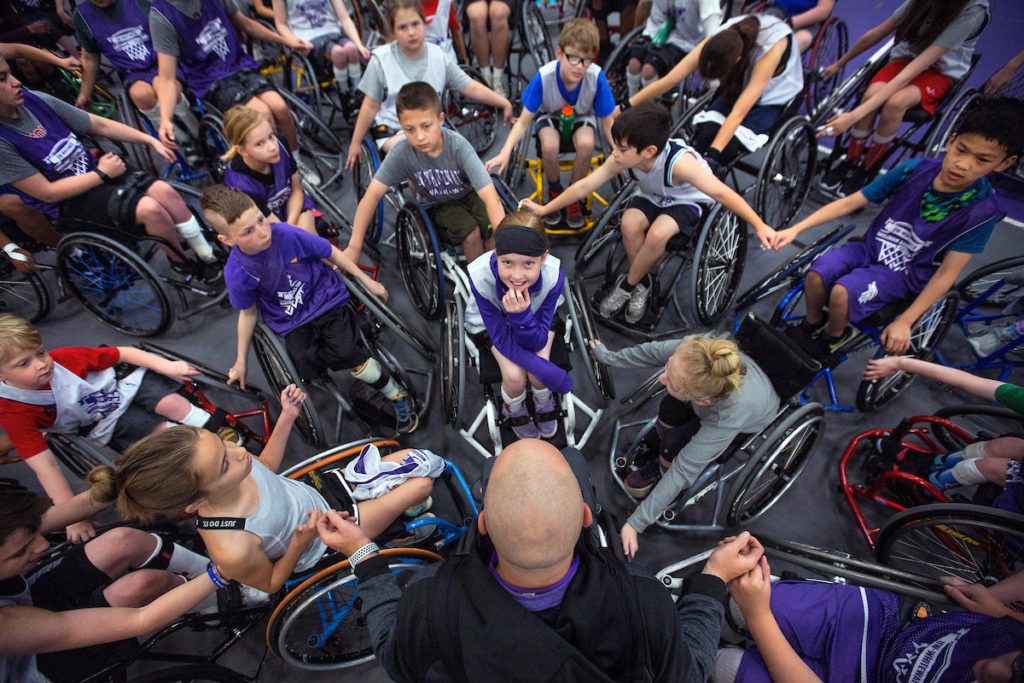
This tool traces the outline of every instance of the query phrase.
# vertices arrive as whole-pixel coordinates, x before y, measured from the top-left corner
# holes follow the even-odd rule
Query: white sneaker
[[[616,314],[631,298],[631,293],[622,289],[622,285],[625,280],[625,275],[620,275],[610,293],[606,295],[599,305],[599,314],[603,317],[610,318]]]
[[[625,320],[630,323],[637,323],[643,318],[646,312],[649,292],[649,287],[642,283],[638,283],[630,294],[629,302],[626,308],[625,316]]]
[[[245,584],[240,584],[240,591],[244,606],[248,607],[261,605],[270,601],[272,595]]]
[[[495,69],[492,81],[492,90],[500,96],[504,98],[509,97],[504,85],[504,75],[503,71]]]

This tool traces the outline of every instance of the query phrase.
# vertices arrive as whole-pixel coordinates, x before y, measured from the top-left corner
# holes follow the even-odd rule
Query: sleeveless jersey
[[[704,26],[700,13],[699,0],[672,0],[669,10],[675,14],[675,25],[668,37],[668,43],[676,46],[687,52],[692,51],[706,36]],[[718,4],[716,9],[714,25],[721,24],[723,14]]]
[[[785,60],[782,72],[772,78],[756,103],[762,106],[787,104],[802,91],[804,83],[801,59],[792,30],[783,20],[776,17],[760,14],[742,15],[724,23],[719,32],[730,29],[731,26],[751,16],[757,18],[760,28],[750,61],[751,68],[760,59],[779,41],[788,38],[790,42],[788,56]],[[744,88],[750,77],[750,68],[744,78]]]
[[[121,15],[120,21],[113,21],[106,12],[101,12],[90,2],[80,2],[76,8],[88,26],[101,52],[121,76],[126,84],[141,78],[151,79],[157,72],[157,57],[150,38],[148,17],[143,15],[136,0],[116,0],[119,4]]]
[[[670,139],[656,159],[651,171],[645,173],[637,168],[626,169],[626,174],[637,183],[637,195],[647,199],[659,207],[666,207],[679,204],[692,205],[702,209],[701,205],[715,203],[712,199],[692,185],[686,183],[674,186],[672,182],[672,169],[680,156],[687,153],[693,155],[705,169],[711,171],[706,161],[692,148],[681,139]]]
[[[270,186],[261,182],[253,176],[233,169],[230,164],[224,169],[224,184],[243,191],[264,201],[270,210],[283,220],[287,220],[287,204],[292,191],[290,168],[291,168],[291,156],[286,144],[279,141],[280,159],[275,163],[271,164],[271,172],[274,180]],[[314,209],[314,203],[308,194],[304,194],[303,210]]]
[[[536,112],[538,116],[545,114],[558,115],[562,107],[571,104],[563,97],[558,84],[558,77],[556,71],[559,61],[555,60],[544,65],[539,71],[542,81],[542,103]],[[591,63],[582,77],[576,102],[573,106],[576,121],[587,121],[596,127],[596,118],[594,112],[594,101],[596,93],[597,82],[601,69],[597,64]]]
[[[340,23],[329,0],[287,0],[286,6],[288,27],[298,38],[311,42],[320,37],[335,34],[341,35],[342,31]]]
[[[194,94],[201,100],[216,83],[229,77],[244,69],[256,70],[259,66],[242,48],[238,37],[227,13],[219,0],[201,0],[201,12],[198,18],[188,17],[166,0],[154,0],[152,7],[156,9],[171,23],[181,40],[181,53],[178,60],[178,66]]]
[[[556,308],[560,307],[564,302],[563,286],[565,277],[561,275],[560,260],[549,252],[541,269],[541,279],[542,287],[539,293],[531,296],[531,312],[536,313],[548,296],[557,288],[558,301]],[[469,266],[468,271],[470,279],[479,293],[499,310],[503,310],[501,299],[497,294],[495,278],[491,268],[490,258],[477,258]],[[475,298],[471,297],[465,311],[465,329],[470,334],[476,334],[486,329]]]
[[[452,0],[438,0],[436,10],[433,16],[427,17],[425,29],[425,41],[439,47],[456,62],[457,60],[449,30],[449,22]]]
[[[95,158],[85,148],[79,139],[55,112],[38,97],[28,90],[24,90],[24,107],[36,118],[38,125],[30,135],[24,135],[0,123],[0,137],[8,142],[50,182],[90,172],[96,168]],[[51,217],[58,217],[58,205],[36,200],[32,204]]]
[[[399,129],[400,125],[395,108],[395,102],[399,90],[411,80],[401,67],[394,52],[400,49],[396,41],[378,47],[372,50],[372,55],[378,57],[385,77],[386,93],[375,119],[376,123],[394,129]],[[425,41],[423,54],[420,59],[427,59],[427,67],[424,73],[425,80],[442,96],[447,85],[444,52],[436,45]]]
[[[985,20],[977,30],[958,46],[949,49],[933,63],[930,68],[952,79],[958,79],[964,76],[969,70],[977,39],[987,26],[991,19],[989,0],[970,0],[962,10],[961,14],[975,7],[983,7],[985,11]],[[913,60],[918,55],[911,50],[908,42],[904,41],[895,45],[892,51],[891,58]]]

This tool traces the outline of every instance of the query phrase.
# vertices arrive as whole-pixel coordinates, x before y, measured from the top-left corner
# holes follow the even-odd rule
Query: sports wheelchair
[[[818,365],[778,333],[750,314],[736,334],[740,345],[765,371],[783,402],[773,422],[760,433],[739,435],[655,520],[656,525],[671,531],[710,532],[751,523],[760,517],[786,493],[808,464],[824,434],[824,408],[818,404],[785,399],[798,391],[806,377],[814,373]],[[616,421],[609,452],[609,465],[613,480],[634,505],[641,502],[626,489],[625,480],[641,451],[645,449],[645,438],[656,426],[657,418],[627,421],[625,417]],[[657,382],[660,371],[622,400],[634,410],[666,390]],[[708,521],[698,523],[692,520],[694,514],[707,514]]]
[[[509,18],[509,44],[503,76],[509,84],[509,99],[514,102],[520,99],[522,92],[531,79],[543,65],[555,59],[555,42],[551,39],[546,21],[541,9],[532,2],[518,3],[518,8]],[[468,18],[465,13],[465,6],[471,3],[466,0],[455,4],[465,33],[463,37],[468,58],[473,61],[474,55],[471,44]],[[516,67],[512,67],[514,60]]]

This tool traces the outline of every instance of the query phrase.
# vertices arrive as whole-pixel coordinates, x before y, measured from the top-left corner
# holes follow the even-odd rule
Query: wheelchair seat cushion
[[[822,368],[821,363],[812,358],[802,349],[784,334],[764,322],[751,313],[745,317],[735,336],[740,348],[758,364],[769,378],[778,395],[785,400],[798,394],[815,376]]]
[[[480,364],[479,371],[481,384],[499,384],[502,380],[500,368],[491,351],[492,344],[485,331],[472,337],[480,352]],[[550,361],[567,372],[571,371],[572,366],[567,347],[564,340],[564,321],[556,317],[553,322],[552,329],[555,333],[550,356]]]

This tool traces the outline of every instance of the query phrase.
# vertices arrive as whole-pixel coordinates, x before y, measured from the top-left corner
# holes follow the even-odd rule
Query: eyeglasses
[[[590,57],[584,57],[566,52],[562,51],[570,65],[577,66],[582,65],[588,65],[594,62],[594,58]]]

